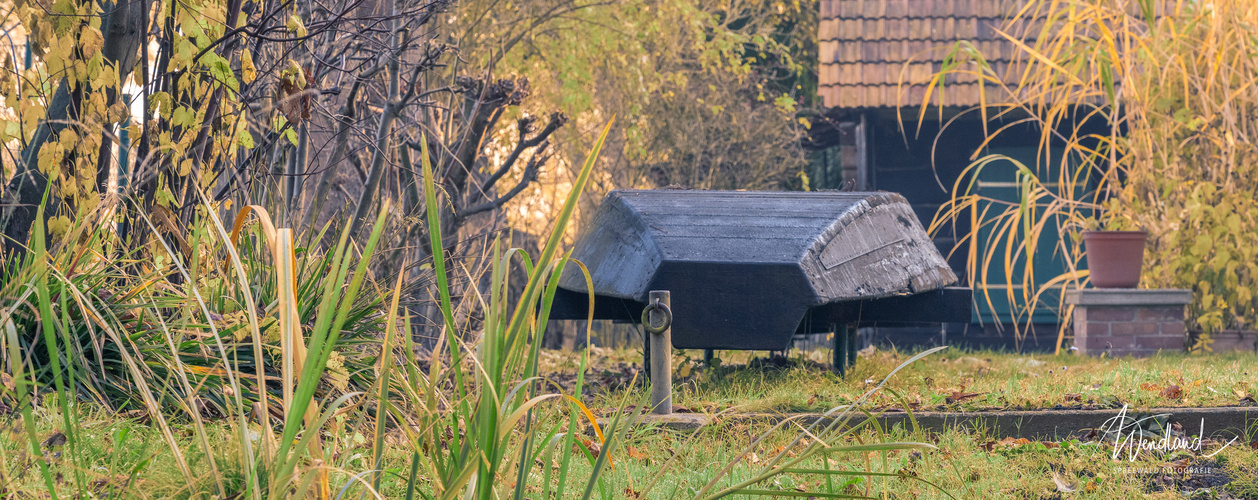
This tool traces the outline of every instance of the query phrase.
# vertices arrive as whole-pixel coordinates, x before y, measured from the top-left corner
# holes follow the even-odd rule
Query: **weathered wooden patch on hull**
[[[801,262],[818,296],[817,305],[848,300],[863,300],[923,292],[940,288],[956,282],[957,278],[917,220],[908,202],[895,193],[878,193],[845,212],[818,236],[817,241],[807,253],[814,258],[806,258]]]

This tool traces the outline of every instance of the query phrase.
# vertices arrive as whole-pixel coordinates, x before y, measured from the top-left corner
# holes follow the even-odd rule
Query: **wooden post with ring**
[[[649,355],[649,366],[651,389],[651,414],[666,415],[671,414],[671,328],[672,320],[670,291],[649,291],[648,305],[643,309],[642,320],[643,326],[648,335],[646,348]]]

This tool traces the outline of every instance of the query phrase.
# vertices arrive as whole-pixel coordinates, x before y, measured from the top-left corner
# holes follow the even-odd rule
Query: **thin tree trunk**
[[[285,205],[287,209],[290,224],[295,224],[298,219],[297,214],[300,213],[302,183],[308,157],[308,148],[309,136],[308,119],[301,123],[298,133],[298,145],[294,156],[290,158],[286,181]]]
[[[0,204],[6,207],[0,221],[3,225],[5,260],[15,262],[24,255],[38,208],[48,188],[48,178],[38,167],[38,151],[51,139],[55,138],[67,126],[67,122],[76,118],[72,108],[72,95],[65,79],[60,82],[48,108],[46,119],[37,129],[22,154],[22,158]],[[131,74],[138,59],[142,36],[143,0],[119,0],[118,3],[103,4],[102,23],[104,39],[101,54],[105,61],[117,65],[119,75]],[[52,199],[45,211],[45,217],[53,215],[60,201]]]
[[[394,29],[393,46],[389,56],[388,68],[389,76],[389,93],[380,117],[370,169],[351,222],[350,237],[355,236],[361,228],[362,222],[369,214],[375,198],[384,165],[385,156],[388,150],[393,123],[400,112],[403,104],[400,100],[400,89],[399,60],[401,56],[401,29],[404,21],[397,18]],[[399,10],[399,0],[394,0],[392,8],[392,16],[397,17]]]

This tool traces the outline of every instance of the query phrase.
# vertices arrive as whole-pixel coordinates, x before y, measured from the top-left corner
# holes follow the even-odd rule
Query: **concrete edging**
[[[913,416],[923,430],[938,432],[958,427],[973,429],[984,429],[996,438],[1060,439],[1085,435],[1089,430],[1103,428],[1109,420],[1120,415],[1121,409],[1092,410],[979,411],[975,412],[914,412]],[[1125,416],[1130,419],[1159,414],[1171,414],[1169,422],[1178,422],[1188,435],[1197,435],[1202,428],[1206,438],[1245,436],[1245,429],[1251,429],[1250,434],[1258,434],[1258,407],[1212,407],[1208,408],[1169,408],[1127,409]],[[761,413],[729,415],[713,418],[713,421],[749,420],[776,423],[786,418],[798,417],[801,422],[811,423],[826,418],[819,414],[782,414]],[[885,412],[875,416],[886,429],[894,426],[909,427],[909,415],[904,412]],[[853,424],[863,420],[863,415],[852,416]]]

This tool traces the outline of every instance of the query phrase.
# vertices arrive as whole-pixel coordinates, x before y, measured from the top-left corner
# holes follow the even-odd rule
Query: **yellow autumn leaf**
[[[92,195],[88,196],[84,196],[77,200],[84,211],[89,211],[93,210],[100,205],[101,201],[101,197],[97,195]]]
[[[93,79],[92,84],[94,88],[100,90],[114,87],[117,83],[116,73],[115,73],[114,68],[108,65],[104,65]]]
[[[260,325],[260,329],[262,329],[263,341],[269,344],[278,346],[281,340],[282,332],[277,319],[268,317],[266,319],[269,323],[264,327]]]
[[[21,133],[20,127],[20,123],[14,120],[0,120],[0,124],[4,124],[0,131],[0,142],[7,142],[12,139],[20,137]]]
[[[66,77],[71,80],[72,84],[82,81],[84,81],[88,73],[87,68],[87,64],[81,60],[76,60],[71,67],[67,67],[66,71],[67,71]]]
[[[88,106],[93,112],[100,113],[107,111],[107,106],[105,92],[91,92],[88,101]],[[91,136],[90,134],[84,139],[90,140]]]
[[[329,355],[328,359],[325,365],[326,369],[324,373],[325,379],[336,388],[341,391],[347,390],[349,385],[349,375],[344,365],[344,358],[338,351],[332,351]]]
[[[21,114],[22,126],[23,130],[35,130],[38,125],[43,113],[28,111]]]
[[[53,240],[59,240],[68,232],[72,225],[71,221],[66,215],[60,215],[49,219],[48,224],[48,230]]]
[[[69,128],[66,128],[61,130],[59,136],[59,140],[62,146],[68,148],[72,148],[78,143],[78,134]]]
[[[84,26],[80,33],[79,41],[84,58],[90,58],[100,51],[104,44],[103,36],[100,30],[89,25],[90,26]]]
[[[46,142],[41,147],[38,154],[38,167],[41,172],[51,177],[58,171],[57,167],[61,161],[64,151],[60,143],[54,142]]]
[[[251,83],[257,78],[257,72],[252,59],[251,53],[248,49],[242,50],[241,59],[241,73],[242,79],[246,84]]]
[[[75,182],[69,181],[71,182],[63,182],[61,186],[62,195],[67,198],[73,198],[77,196],[79,191],[78,186]]]
[[[290,60],[287,68],[282,73],[282,77],[290,82],[298,89],[304,89],[307,85],[304,72],[301,67],[296,61]]]
[[[110,108],[108,113],[110,118],[115,121],[122,122],[130,115],[130,108],[128,107],[126,102],[119,101],[114,103]]]
[[[295,15],[290,16],[287,22],[287,28],[290,32],[294,33],[296,37],[304,37],[308,34],[307,30],[299,16]]]
[[[59,75],[65,71],[65,60],[63,57],[61,52],[57,50],[51,50],[44,56],[45,68],[49,75]]]

